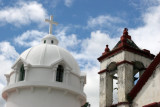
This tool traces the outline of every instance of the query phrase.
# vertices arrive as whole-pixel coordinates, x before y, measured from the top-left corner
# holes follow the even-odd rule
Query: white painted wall
[[[155,102],[159,102],[160,100],[160,64],[159,66],[154,72],[147,82],[146,83],[141,90],[134,99],[133,101],[133,105],[135,105],[137,107],[143,107],[141,106],[145,105]]]
[[[52,70],[53,69],[45,68],[30,68],[28,72],[26,73],[28,73],[27,76],[26,80],[29,81],[47,81],[45,82],[49,81],[48,82],[50,81],[51,82],[53,78],[53,72],[57,72]]]
[[[56,69],[55,69],[48,67],[30,67],[28,71],[26,72],[27,78],[26,77],[24,81],[18,81],[19,75],[18,77],[19,74],[17,73],[17,77],[15,72],[11,74],[10,77],[10,81],[8,86],[4,88],[3,92],[3,96],[6,96],[6,107],[53,107],[81,107],[86,101],[86,96],[83,91],[84,86],[82,86],[80,82],[81,80],[81,76],[77,75],[72,72],[68,71],[68,79],[66,79],[67,77],[66,69],[64,69],[63,82],[57,82],[56,79]],[[19,69],[18,68],[16,72],[18,72]],[[48,90],[52,89],[51,90],[51,91]]]
[[[118,102],[123,102],[127,101],[126,96],[127,93],[132,89],[133,85],[133,66],[129,64],[126,63],[118,66],[118,70],[115,72],[118,72],[118,79],[119,83],[118,88],[119,88],[118,92],[119,100]],[[121,52],[116,54],[113,56],[107,58],[103,60],[100,64],[100,71],[106,69],[108,65],[112,62],[120,62],[125,60],[130,62],[135,61],[139,61],[143,63],[146,68],[147,68],[149,64],[153,61],[145,57],[131,52],[125,51],[121,51]],[[113,84],[110,79],[109,81],[106,79],[109,79],[109,77],[107,77],[105,72],[100,74],[100,103],[100,107],[103,107],[110,104],[111,106],[112,102],[110,99],[112,96],[112,88],[108,88],[109,86],[111,87],[113,87]],[[109,83],[107,83],[108,81]],[[106,85],[110,85],[108,86]],[[128,106],[127,104],[126,106]]]
[[[25,89],[20,89],[19,92],[15,92],[11,93],[10,94],[7,100],[6,107],[79,107],[81,106],[80,99],[78,97],[71,93],[65,93],[65,91],[61,90],[53,89],[50,93],[47,88],[34,88],[34,90],[32,90],[29,88],[23,88]]]
[[[143,63],[146,68],[147,68],[149,64],[150,64],[152,60],[149,59],[143,56],[133,53],[127,51],[123,51],[119,53],[114,55],[114,56],[107,58],[102,61],[100,65],[100,70],[106,69],[107,65],[108,65],[112,62],[114,61],[115,62],[120,62],[126,60],[130,62],[133,61],[139,61]]]
[[[100,66],[100,70],[102,70],[106,69],[107,65],[108,65],[112,62],[119,62],[124,60],[124,52],[125,51],[121,52],[117,54],[116,54],[113,56],[105,59],[101,62]]]

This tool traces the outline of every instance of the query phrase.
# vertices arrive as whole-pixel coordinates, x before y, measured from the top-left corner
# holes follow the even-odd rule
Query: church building
[[[45,36],[44,37],[39,45],[30,48],[23,52],[19,57],[12,67],[13,71],[9,74],[5,74],[7,81],[7,85],[3,90],[2,95],[3,97],[6,101],[6,107],[79,107],[83,106],[86,102],[86,96],[83,89],[84,89],[84,85],[86,84],[86,76],[81,74],[80,69],[78,64],[71,54],[66,50],[58,46],[58,42],[57,38],[53,35],[52,34],[52,25],[57,23],[53,21],[53,16],[51,16],[51,20],[46,19],[46,21],[50,23],[50,27],[49,34]]]
[[[155,55],[151,54],[149,50],[145,49],[140,49],[132,40],[130,35],[128,35],[128,30],[129,29],[125,28],[119,42],[116,45],[111,51],[108,46],[107,44],[105,50],[102,54],[98,59],[100,63],[100,70],[98,73],[100,76],[100,96],[99,107],[160,107],[160,56],[160,52],[155,58]],[[118,102],[117,103],[113,103],[113,89],[114,91],[113,84],[114,86],[113,81],[116,80],[117,82],[117,88],[118,92],[117,94],[118,98]],[[136,75],[140,75],[137,79]]]

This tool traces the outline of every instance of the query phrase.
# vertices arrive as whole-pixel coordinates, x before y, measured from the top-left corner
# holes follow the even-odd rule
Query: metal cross
[[[46,19],[44,20],[50,24],[49,30],[49,34],[52,34],[52,30],[53,24],[58,25],[58,23],[53,21],[53,16],[50,16],[50,20],[48,19]]]

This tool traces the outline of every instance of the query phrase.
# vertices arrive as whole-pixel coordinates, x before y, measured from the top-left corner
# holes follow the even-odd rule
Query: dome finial
[[[108,46],[107,44],[105,50],[102,54],[103,55],[108,54],[106,53],[110,52],[110,50]]]
[[[126,28],[124,28],[123,35],[128,35],[128,29]]]
[[[53,21],[53,17],[52,14],[49,21],[49,19],[45,19],[45,21],[49,23],[50,27],[49,28],[49,34],[48,34],[41,40],[43,44],[49,44],[58,45],[58,41],[56,37],[52,35],[52,30],[53,24],[58,25],[58,23]]]
[[[49,34],[53,34],[52,33],[53,24],[58,25],[58,23],[53,21],[53,15],[50,16],[50,20],[48,19],[46,19],[44,20],[50,24],[49,30]]]

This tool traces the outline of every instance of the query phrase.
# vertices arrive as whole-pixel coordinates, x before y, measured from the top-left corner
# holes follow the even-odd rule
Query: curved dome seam
[[[45,64],[43,63],[44,61],[46,51],[47,45],[48,44],[45,44],[44,49],[43,48],[42,53],[40,59],[40,64]]]
[[[34,47],[31,47],[29,51],[26,56],[25,60],[27,61],[27,59],[31,51]]]

